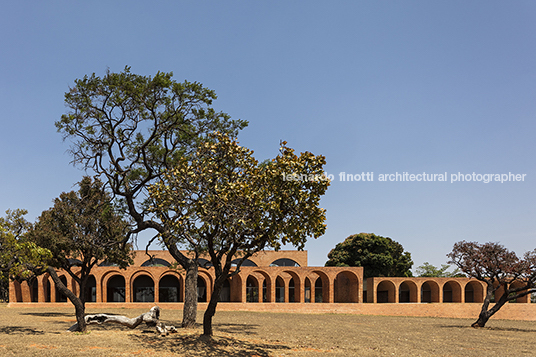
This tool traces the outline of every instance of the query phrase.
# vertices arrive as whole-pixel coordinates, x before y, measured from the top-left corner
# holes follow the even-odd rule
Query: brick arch
[[[156,286],[155,287],[158,292],[158,302],[182,302],[184,299],[184,280],[181,274],[171,270],[165,272],[161,274],[156,282]],[[172,288],[175,286],[162,286],[162,280],[166,278],[171,277],[176,279],[178,283],[175,290]],[[155,295],[156,298],[156,292]]]
[[[275,302],[274,298],[275,294],[272,293],[274,292],[275,280],[271,275],[264,271],[258,269],[254,269],[251,273],[256,274],[257,280],[259,280],[259,295],[260,302]],[[263,282],[260,281],[258,275],[261,275],[263,278]],[[264,284],[266,288],[264,290]]]
[[[469,281],[465,283],[464,290],[464,303],[482,303],[484,300],[484,293],[485,289],[481,282],[473,280],[474,281]]]
[[[531,294],[527,294],[527,295],[518,298],[514,300],[510,300],[510,302],[521,303],[530,303],[530,298]],[[521,287],[525,285],[523,282],[519,281],[514,281],[510,286],[510,288],[517,288]]]
[[[416,303],[418,300],[418,290],[417,285],[414,281],[410,280],[405,280],[399,284],[397,288],[398,292],[398,298],[399,296],[398,303]]]
[[[259,302],[260,294],[259,290],[262,289],[262,283],[258,276],[254,271],[246,276],[244,281],[245,285],[245,299],[242,299],[246,302]]]
[[[329,276],[324,272],[316,270],[312,272],[318,276],[313,282],[315,288],[314,297],[314,302],[317,303],[321,302],[324,303],[330,303],[331,284],[331,280]],[[318,282],[322,283],[321,284],[321,289],[319,289],[319,286]],[[321,298],[320,302],[318,298]]]
[[[100,284],[102,287],[101,292],[102,290],[102,298],[101,296],[103,302],[112,302],[111,297],[115,294],[119,295],[123,294],[124,302],[129,301],[129,297],[130,289],[126,279],[125,275],[118,271],[114,270],[106,273],[101,279]],[[123,280],[124,286],[124,290],[121,294],[121,291],[111,291],[110,289],[109,283],[111,279],[116,277],[121,277]],[[99,284],[99,281],[96,282]]]
[[[211,294],[213,289],[213,281],[212,277],[206,269],[204,269],[198,271],[198,283],[200,278],[201,279],[202,279],[205,285],[206,293],[205,299],[207,300],[203,302],[209,302],[211,298]],[[200,288],[198,285],[198,295],[200,292]]]
[[[138,273],[131,275],[131,285],[130,285],[132,293],[131,294],[131,302],[155,302],[156,292],[156,282],[153,275],[146,273],[142,272]],[[144,286],[137,286],[137,281],[139,285],[143,279],[147,281]],[[152,286],[148,285],[152,282]]]
[[[359,278],[354,272],[348,271],[343,270],[336,275],[334,281],[334,302],[345,303],[358,303],[360,299],[359,298]]]
[[[440,301],[440,288],[439,284],[435,281],[431,280],[429,280],[422,283],[420,289],[421,299],[421,303],[439,303]]]
[[[383,280],[376,286],[376,299],[377,303],[396,303],[396,293],[397,289],[395,283],[390,280]]]
[[[302,279],[298,273],[292,270],[284,270],[283,272],[290,275],[291,279],[286,283],[286,288],[287,292],[286,296],[288,296],[287,302],[303,302],[304,291],[304,284],[303,286],[304,279]],[[291,291],[292,287],[290,285],[290,281],[293,281],[294,296],[292,298]]]
[[[445,282],[442,287],[443,297],[443,303],[451,303],[449,302],[461,303],[462,301],[462,288],[460,284],[456,281],[454,280],[450,280],[446,282]]]

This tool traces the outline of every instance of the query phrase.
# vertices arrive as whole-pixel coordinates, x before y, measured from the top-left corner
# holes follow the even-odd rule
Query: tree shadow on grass
[[[51,312],[46,312],[42,313],[32,312],[22,313],[21,311],[20,315],[34,316],[39,317],[73,317],[74,315],[73,313],[69,313]]]
[[[225,323],[227,324],[217,323],[219,324],[214,324],[214,329],[222,332],[232,334],[236,333],[248,335],[257,335],[257,332],[253,331],[256,330],[259,326],[260,325],[244,324],[237,324]]]
[[[193,357],[197,356],[230,357],[255,356],[263,357],[272,355],[276,351],[289,351],[291,348],[282,344],[270,343],[266,341],[256,340],[242,340],[231,337],[216,336],[212,337],[206,337],[199,334],[173,334],[166,337],[161,337],[153,333],[149,334],[139,335],[135,334],[130,336],[135,341],[142,344],[147,348],[162,352],[168,352],[175,353],[182,356],[188,356]]]
[[[536,333],[536,328],[532,329],[526,329],[511,327],[505,327],[491,326],[479,327],[475,328],[469,325],[441,325],[437,327],[443,328],[454,329],[469,329],[477,331],[480,330],[492,331],[515,332]]]
[[[30,328],[17,326],[8,326],[0,328],[0,334],[15,335],[43,335],[46,333],[45,332]]]

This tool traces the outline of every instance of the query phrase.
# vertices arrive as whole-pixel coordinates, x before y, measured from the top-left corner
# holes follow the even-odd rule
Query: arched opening
[[[160,279],[159,284],[159,302],[180,302],[180,281],[176,276],[172,275],[166,275]]]
[[[285,301],[285,295],[284,291],[285,287],[284,286],[284,282],[282,278],[278,276],[276,279],[276,283],[275,296],[276,294],[275,300],[276,298],[275,302],[280,303],[284,303]]]
[[[51,284],[49,278],[46,278],[44,283],[45,289],[45,302],[51,302]]]
[[[96,280],[94,276],[90,275],[88,278],[86,285],[85,300],[87,302],[96,302]]]
[[[414,282],[406,281],[402,283],[401,283],[399,287],[399,303],[408,303],[412,302],[413,303],[417,302],[417,288]]]
[[[133,285],[133,302],[154,302],[154,282],[152,278],[146,275],[140,275],[134,280]]]
[[[221,290],[219,297],[219,302],[230,302],[231,300],[231,285],[229,279],[226,279]]]
[[[316,279],[315,286],[315,303],[322,303],[323,301],[323,286],[322,279],[323,278],[319,277]]]
[[[334,281],[334,298],[336,303],[356,303],[359,301],[358,292],[358,278],[353,274],[349,272],[340,272],[336,277]]]
[[[529,303],[530,301],[530,294],[528,295],[514,299],[509,300],[510,303]],[[516,281],[512,283],[509,288],[519,288],[523,287],[524,284],[523,283],[519,281]]]
[[[454,302],[461,303],[461,288],[458,283],[452,281],[448,281],[443,287],[443,303],[452,303]]]
[[[198,276],[197,284],[197,288],[198,302],[207,302],[207,292],[206,283],[204,279],[202,277]]]
[[[282,258],[274,261],[270,264],[270,266],[274,267],[299,267],[300,265],[295,261],[291,259],[286,258]]]
[[[311,301],[311,283],[309,278],[305,278],[305,291],[304,302],[306,303],[310,303]]]
[[[468,303],[482,303],[483,301],[483,288],[481,284],[475,281],[474,281],[467,283],[464,290],[465,296],[465,302]]]
[[[439,302],[439,287],[437,283],[430,281],[422,284],[421,289],[421,303],[428,303]]]
[[[254,277],[250,276],[249,275],[246,281],[246,301],[254,303],[259,302],[259,298],[258,294],[259,294],[257,281]]]
[[[157,267],[168,267],[172,265],[167,261],[163,259],[159,258],[152,258],[154,259],[149,259],[144,262],[141,266],[144,267],[154,266]]]
[[[31,294],[31,302],[38,302],[38,288],[39,284],[37,278],[33,278],[31,284],[30,288]]]
[[[248,259],[246,259],[242,262],[241,266],[244,267],[257,267],[257,264],[252,261]],[[231,264],[233,265],[231,266],[237,266],[238,262],[242,259],[241,258],[237,258],[237,259],[232,260]]]
[[[295,287],[294,278],[291,278],[289,282],[289,302],[296,302],[295,293]]]
[[[115,275],[109,279],[107,285],[107,302],[125,302],[125,280],[123,276],[119,275]]]
[[[67,302],[67,296],[60,292],[59,288],[57,286],[56,289],[56,302]],[[67,278],[63,275],[59,277],[61,282],[67,287]]]
[[[388,281],[384,280],[379,283],[376,290],[377,299],[377,303],[395,303],[395,285],[390,281]]]

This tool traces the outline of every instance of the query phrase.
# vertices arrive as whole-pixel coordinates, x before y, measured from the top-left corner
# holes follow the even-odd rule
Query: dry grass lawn
[[[117,325],[89,326],[88,333],[82,334],[65,332],[75,321],[73,308],[9,308],[0,304],[0,356],[223,356],[436,356],[532,356],[536,354],[536,322],[497,320],[492,319],[484,329],[475,329],[468,327],[473,320],[436,318],[398,317],[328,314],[296,314],[245,312],[218,312],[214,318],[215,334],[213,339],[201,338],[201,324],[197,329],[187,330],[180,329],[179,333],[164,337],[158,336],[153,328],[149,328],[144,325],[132,330]],[[181,311],[163,309],[161,319],[167,323],[180,326]],[[147,311],[135,309],[106,309],[87,313],[107,312],[133,317]],[[197,315],[201,322],[202,311]]]

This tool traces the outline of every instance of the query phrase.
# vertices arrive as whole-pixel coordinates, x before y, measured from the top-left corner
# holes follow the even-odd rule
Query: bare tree
[[[486,293],[480,314],[477,320],[471,327],[484,327],[488,320],[509,301],[526,296],[536,291],[536,250],[525,253],[523,259],[518,258],[515,253],[511,252],[502,245],[490,242],[482,244],[475,242],[460,241],[454,244],[452,252],[447,255],[450,259],[449,263],[454,264],[467,275],[485,283],[486,287]],[[495,296],[497,290],[501,292],[500,296]],[[491,301],[495,297],[495,303],[491,307]]]

